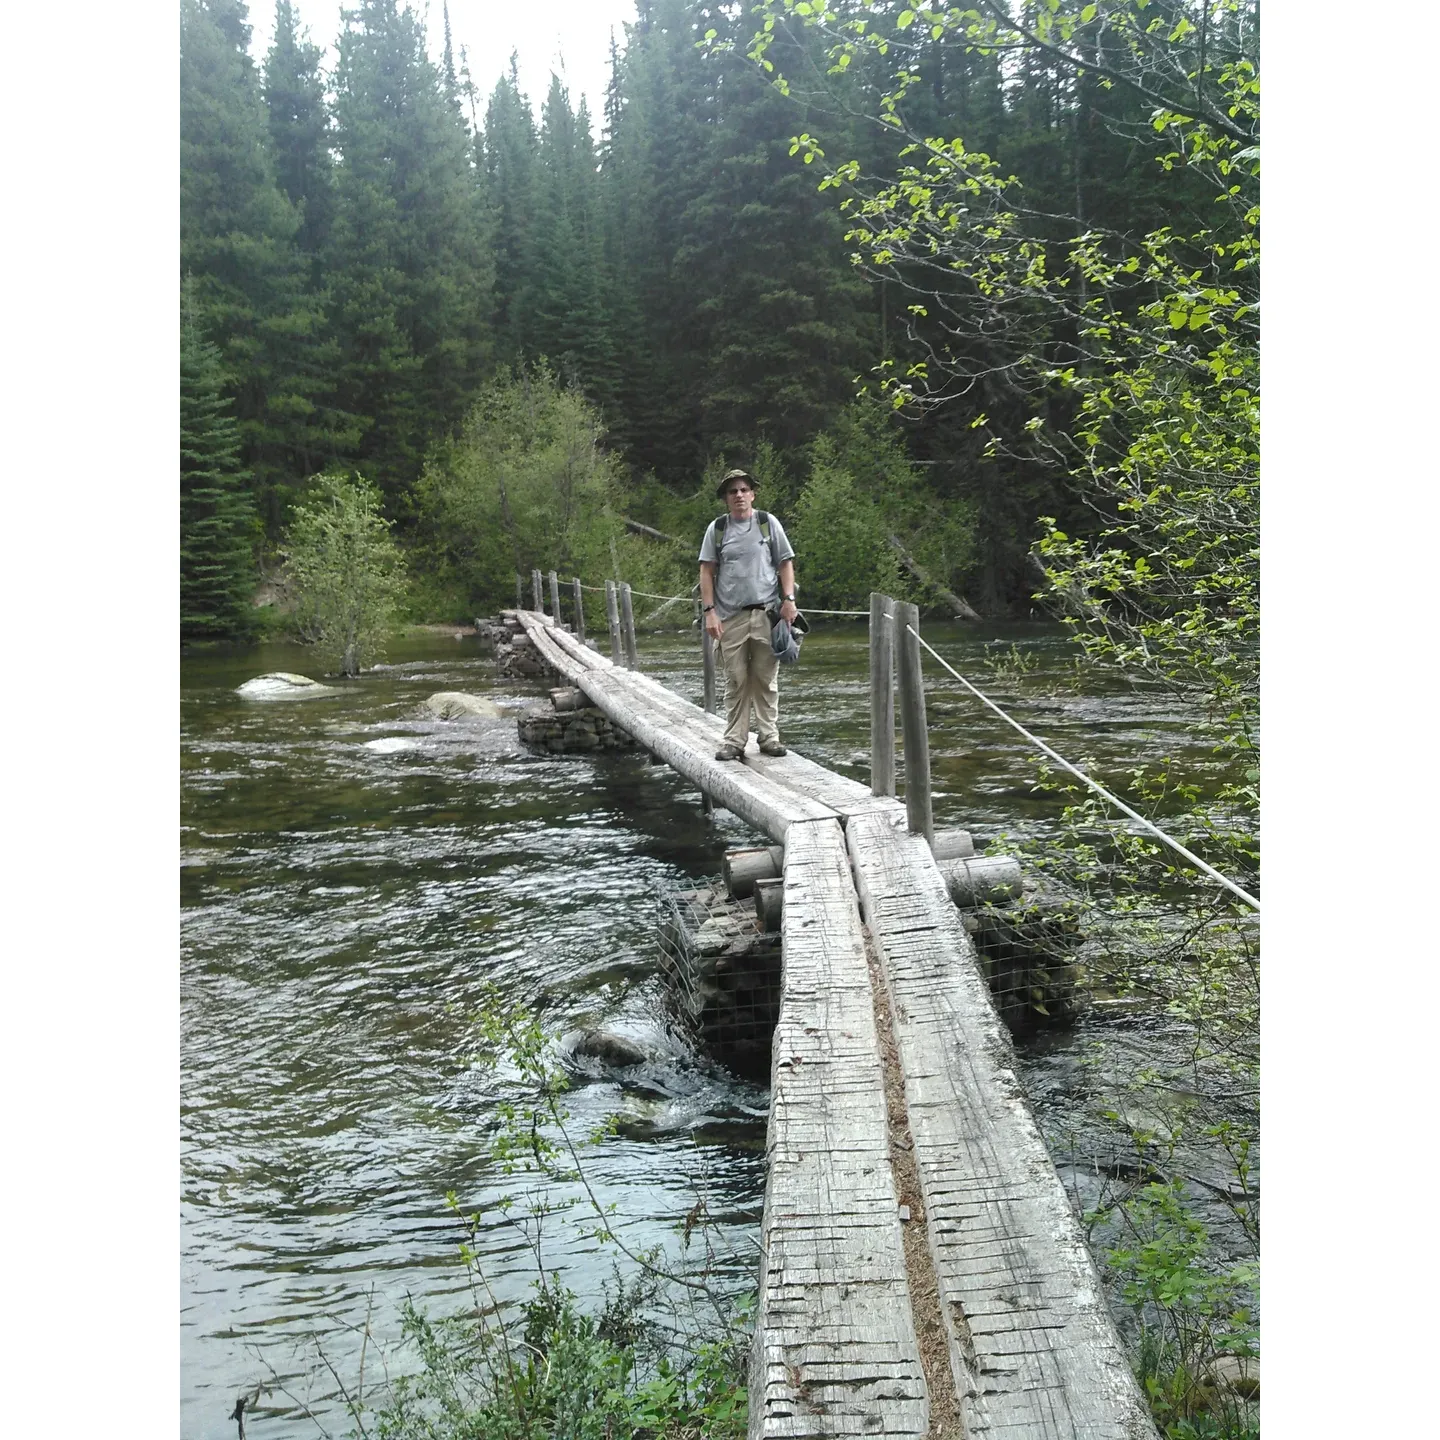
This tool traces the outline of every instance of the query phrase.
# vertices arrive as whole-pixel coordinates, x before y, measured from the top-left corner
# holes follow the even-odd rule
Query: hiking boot
[[[737,761],[742,758],[743,750],[732,743],[726,742],[715,752],[715,759],[722,761]]]
[[[759,742],[759,751],[766,756],[782,757],[789,753],[787,749],[777,737]]]

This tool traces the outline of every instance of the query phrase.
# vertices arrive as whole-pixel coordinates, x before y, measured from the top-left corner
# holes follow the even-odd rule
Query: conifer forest
[[[515,74],[473,75],[444,8],[438,37],[403,0],[356,0],[329,53],[278,0],[271,48],[254,57],[245,0],[181,0],[181,625],[186,638],[253,634],[257,587],[276,574],[294,512],[328,471],[356,475],[373,490],[406,561],[412,619],[458,620],[513,595],[513,574],[533,566],[682,584],[724,466],[745,465],[795,534],[810,604],[852,604],[877,587],[926,601],[949,590],[985,615],[1026,614],[1045,585],[1085,608],[1084,591],[1116,582],[1103,556],[1123,553],[1130,587],[1136,558],[1166,547],[1181,495],[1242,483],[1241,514],[1220,549],[1245,551],[1254,477],[1254,300],[1258,277],[1258,7],[1246,0],[1045,0],[927,8],[899,0],[769,0],[757,5],[644,0],[612,49],[603,113],[592,115],[553,77],[543,98],[522,93]],[[1234,560],[1200,545],[1202,569]]]

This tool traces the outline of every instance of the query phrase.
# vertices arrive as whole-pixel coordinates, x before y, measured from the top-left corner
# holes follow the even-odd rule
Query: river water
[[[506,1194],[570,1195],[498,1172],[489,1151],[506,1075],[474,1062],[476,1007],[494,994],[534,1008],[552,1038],[600,1024],[637,1040],[653,1058],[617,1078],[591,1064],[568,1098],[578,1131],[618,1116],[617,1131],[587,1157],[586,1172],[628,1243],[680,1253],[682,1219],[704,1193],[723,1274],[738,1288],[754,1285],[768,1091],[718,1068],[667,1025],[657,973],[657,894],[667,886],[718,872],[721,852],[756,836],[727,811],[706,816],[690,783],[641,757],[532,757],[517,744],[513,711],[544,692],[542,683],[500,678],[476,639],[421,632],[392,644],[386,667],[316,698],[256,701],[235,694],[241,682],[271,670],[318,674],[311,653],[288,644],[197,653],[182,660],[182,1435],[197,1440],[234,1436],[234,1399],[266,1380],[271,1387],[246,1422],[251,1440],[318,1432],[299,1408],[304,1401],[337,1430],[333,1381],[316,1373],[317,1347],[352,1377],[366,1315],[380,1340],[394,1341],[405,1296],[441,1314],[468,1298],[446,1191],[483,1215],[478,1243],[486,1276],[502,1301],[526,1294],[535,1266],[526,1237],[493,1206]],[[934,625],[926,633],[939,650],[1068,757],[1093,756],[1103,777],[1164,753],[1183,759],[1196,739],[1166,697],[1120,685],[1073,687],[1071,644],[1054,627]],[[1033,789],[1033,751],[927,661],[936,824],[967,826],[977,838],[1049,833],[1059,804]],[[782,680],[782,726],[786,741],[836,771],[868,779],[868,665],[864,622],[819,624]],[[1024,1074],[1048,1134],[1061,1135],[1084,1107],[1083,1030],[1025,1047]],[[611,1273],[611,1255],[563,1213],[546,1222],[541,1253],[581,1295],[594,1296]],[[698,703],[702,677],[694,632],[641,636],[641,667]],[[504,718],[444,722],[416,717],[421,700],[437,690],[463,690],[498,702]],[[1029,675],[990,673],[1013,644],[1030,660]]]

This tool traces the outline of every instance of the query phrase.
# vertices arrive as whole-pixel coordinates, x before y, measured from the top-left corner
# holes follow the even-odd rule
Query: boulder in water
[[[493,719],[500,718],[501,712],[494,703],[484,698],[460,692],[438,692],[428,697],[423,703],[423,707],[430,715],[443,720],[454,720],[469,717],[475,717]]]
[[[589,1056],[612,1068],[627,1068],[644,1063],[649,1057],[648,1053],[636,1042],[611,1030],[603,1029],[582,1031],[574,1043],[572,1053],[577,1056]]]
[[[333,693],[333,688],[302,675],[285,672],[274,672],[251,679],[238,687],[236,693],[253,699],[298,698]]]

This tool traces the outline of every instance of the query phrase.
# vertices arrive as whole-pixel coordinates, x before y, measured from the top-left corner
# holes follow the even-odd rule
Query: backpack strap
[[[780,564],[777,553],[778,546],[773,533],[770,513],[758,509],[754,512],[762,539],[771,547],[772,561],[778,574]],[[728,513],[720,516],[714,521],[714,534],[717,556],[717,568],[723,556],[723,538],[729,517]]]

